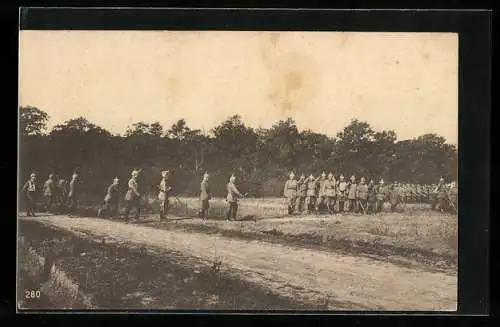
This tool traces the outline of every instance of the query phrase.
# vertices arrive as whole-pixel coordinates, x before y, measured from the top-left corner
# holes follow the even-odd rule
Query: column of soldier
[[[307,178],[303,173],[297,181],[295,175],[292,171],[285,184],[283,194],[287,200],[288,214],[315,213],[322,213],[326,212],[330,214],[346,212],[368,214],[382,212],[385,203],[389,201],[391,212],[400,207],[405,208],[407,202],[431,203],[431,209],[443,212],[457,213],[457,204],[458,190],[455,182],[446,184],[441,177],[437,185],[404,184],[394,180],[390,185],[385,185],[384,180],[380,179],[377,184],[372,178],[367,184],[365,177],[361,177],[358,182],[354,174],[347,182],[342,174],[337,180],[331,172],[327,176],[325,172],[316,178],[312,174]]]
[[[386,202],[390,203],[391,210],[395,210],[399,206],[404,207],[407,202],[431,203],[431,209],[443,212],[457,212],[457,199],[458,193],[455,181],[447,184],[441,177],[437,185],[404,184],[394,181],[389,185],[385,185],[384,180],[380,179],[376,184],[373,179],[367,183],[363,176],[358,183],[354,174],[347,182],[342,174],[337,180],[331,172],[327,175],[323,172],[317,179],[311,174],[307,179],[303,173],[297,181],[293,172],[285,184],[283,196],[287,198],[288,214],[327,212],[331,214],[335,213],[350,212],[366,214],[381,212]],[[80,194],[79,176],[76,171],[72,176],[68,190],[68,184],[64,178],[57,180],[54,174],[50,174],[43,186],[43,192],[47,211],[50,212],[54,206],[64,207],[69,203],[69,216],[75,215]],[[140,215],[140,196],[137,179],[141,170],[134,169],[128,182],[128,189],[125,196],[126,208],[124,218],[128,219],[129,212],[134,208],[136,212],[135,219]],[[116,176],[107,189],[104,199],[104,205],[98,211],[98,218],[118,214],[119,190],[119,180]],[[35,196],[38,190],[36,173],[32,173],[22,189],[24,196],[28,216],[35,216]],[[169,205],[168,194],[171,189],[168,182],[169,170],[161,171],[161,180],[158,186],[158,198],[160,206],[160,219],[165,218]],[[247,196],[238,191],[235,185],[235,177],[233,174],[228,181],[226,199],[229,205],[226,219],[235,219],[237,208],[237,198]],[[208,173],[205,173],[201,182],[200,197],[201,203],[199,216],[203,218],[207,216],[211,196],[208,186]]]

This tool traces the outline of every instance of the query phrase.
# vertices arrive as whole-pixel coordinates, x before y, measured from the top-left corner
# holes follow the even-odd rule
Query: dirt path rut
[[[172,250],[209,262],[220,259],[223,267],[230,269],[240,277],[286,296],[298,298],[305,301],[318,303],[318,309],[385,310],[424,310],[455,311],[457,303],[457,276],[401,267],[390,263],[382,263],[368,258],[342,255],[256,241],[246,241],[217,236],[177,231],[168,231],[114,221],[84,218],[69,218],[65,216],[43,216],[34,218],[20,218],[24,219],[35,219],[46,224],[74,232],[86,232],[101,238],[113,239],[119,242],[132,243]]]

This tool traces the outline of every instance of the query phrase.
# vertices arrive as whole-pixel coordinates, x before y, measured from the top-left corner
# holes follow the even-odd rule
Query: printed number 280
[[[32,290],[30,291],[26,290],[25,293],[25,297],[26,299],[35,298],[40,298],[41,295],[39,290]]]

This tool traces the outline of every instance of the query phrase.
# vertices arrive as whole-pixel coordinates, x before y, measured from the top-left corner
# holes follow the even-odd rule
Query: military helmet
[[[379,184],[384,184],[384,180],[382,178],[379,182]]]
[[[314,179],[314,175],[312,174],[310,174],[309,177],[309,179]]]
[[[326,177],[326,173],[323,171],[321,175],[322,177]]]
[[[365,178],[363,177],[361,177],[360,181],[363,182],[365,182]]]
[[[116,175],[115,178],[113,180],[114,183],[118,183],[119,181],[119,179]]]
[[[370,179],[369,183],[372,184],[374,184],[374,180],[372,179]]]
[[[165,171],[161,171],[161,175],[162,177],[166,177],[169,173],[169,170],[163,170]]]
[[[444,178],[442,176],[439,180],[440,182],[444,182]]]
[[[131,176],[135,177],[139,175],[139,171],[138,170],[134,168],[131,173]]]
[[[236,178],[234,174],[232,175],[231,175],[229,180],[231,181],[231,182],[236,180]]]
[[[328,177],[331,177],[329,178],[333,177],[333,173],[330,172],[328,175]]]
[[[203,178],[208,178],[209,176],[208,172],[205,172],[203,176]]]
[[[344,175],[341,174],[339,178],[340,180],[344,180],[345,176],[344,178]]]
[[[355,181],[355,177],[353,174],[350,179],[351,181]]]
[[[36,173],[31,173],[30,176],[30,178],[35,178],[36,177]]]
[[[77,172],[76,174],[75,172],[72,176],[72,179],[75,180],[78,176]]]
[[[295,175],[293,171],[291,173],[290,171],[289,177],[291,178],[295,177]]]
[[[49,174],[49,179],[50,179],[54,178],[54,174],[50,173],[52,174]]]

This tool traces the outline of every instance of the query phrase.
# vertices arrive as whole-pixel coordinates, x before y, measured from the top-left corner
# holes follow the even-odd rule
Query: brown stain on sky
[[[269,127],[278,120],[292,117],[300,130],[307,129],[334,136],[354,117],[369,122],[375,130],[393,129],[402,140],[426,133],[438,133],[456,144],[458,127],[458,34],[443,33],[269,32],[185,31],[20,31],[20,104],[40,107],[50,114],[49,128],[73,117],[84,115],[91,121],[115,133],[123,133],[129,124],[139,121],[158,121],[165,127],[184,117],[190,127],[208,130],[233,114],[240,114],[247,125],[254,127]]]

